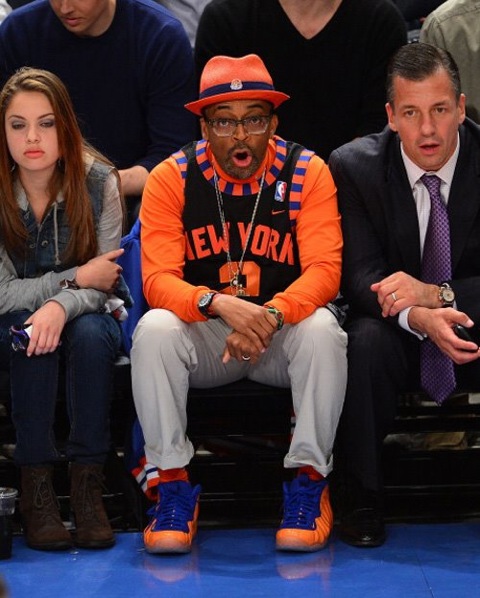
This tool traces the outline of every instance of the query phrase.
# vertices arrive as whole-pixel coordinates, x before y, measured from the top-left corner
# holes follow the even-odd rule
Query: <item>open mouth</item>
[[[248,150],[244,149],[237,149],[232,152],[232,160],[237,167],[245,168],[251,165],[252,159],[252,155]]]
[[[420,145],[420,148],[423,152],[429,154],[429,153],[433,153],[438,149],[439,145],[440,144],[434,143],[428,143]]]
[[[426,139],[422,142],[419,142],[419,146],[423,149],[424,148],[429,149],[438,147],[440,144],[440,142],[432,137],[433,138]]]

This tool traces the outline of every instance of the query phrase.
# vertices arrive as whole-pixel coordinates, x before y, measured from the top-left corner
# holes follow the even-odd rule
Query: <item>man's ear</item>
[[[394,111],[392,106],[388,101],[385,105],[385,107],[387,114],[388,120],[388,124],[391,130],[395,132],[397,132],[397,128],[395,122]]]
[[[460,96],[458,104],[459,116],[459,124],[461,124],[464,122],[466,115],[466,98],[465,94],[461,93]]]
[[[203,116],[200,119],[200,127],[203,140],[204,139],[208,140],[209,138],[209,128]]]
[[[275,114],[273,114],[269,124],[269,136],[271,139],[274,135],[278,126],[278,116]]]

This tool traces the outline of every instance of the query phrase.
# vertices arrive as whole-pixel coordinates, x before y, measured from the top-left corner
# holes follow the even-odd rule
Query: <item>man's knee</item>
[[[305,336],[311,336],[312,339],[321,342],[326,342],[330,339],[337,341],[346,335],[343,330],[339,325],[336,317],[327,308],[318,308],[312,315],[301,322],[300,324],[303,328],[302,333]]]
[[[151,349],[164,343],[171,343],[172,335],[178,333],[178,331],[183,325],[182,321],[171,311],[163,309],[151,309],[139,320],[132,337],[133,343],[132,352],[139,348],[144,347]]]
[[[381,355],[391,352],[392,348],[400,348],[401,344],[399,337],[399,331],[396,331],[390,324],[373,318],[359,318],[347,322],[345,326],[349,340],[349,356],[354,355],[359,353],[363,356],[367,352]]]

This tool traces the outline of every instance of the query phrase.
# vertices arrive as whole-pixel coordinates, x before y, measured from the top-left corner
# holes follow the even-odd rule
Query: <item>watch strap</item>
[[[62,279],[59,284],[60,284],[61,289],[65,290],[68,289],[75,290],[79,290],[80,288],[75,278],[71,279]]]
[[[214,298],[218,293],[218,291],[209,291],[201,296],[197,304],[198,309],[203,316],[209,319],[213,319],[218,317],[210,311],[211,305]]]
[[[279,330],[283,327],[284,321],[284,314],[279,310],[275,307],[270,305],[266,305],[265,307],[269,313],[270,313],[275,316],[275,318],[277,322],[277,330]]]
[[[445,282],[440,283],[438,296],[441,303],[443,307],[450,307],[454,305],[455,298],[455,294],[452,288],[449,283]]]

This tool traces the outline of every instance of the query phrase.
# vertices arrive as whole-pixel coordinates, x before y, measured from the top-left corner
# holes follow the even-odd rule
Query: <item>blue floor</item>
[[[8,585],[11,598],[83,598],[92,596],[106,598],[178,598],[198,597],[215,598],[295,597],[374,598],[475,598],[480,597],[480,523],[388,525],[388,540],[383,547],[375,549],[357,549],[346,545],[333,535],[329,544],[324,550],[311,554],[278,553],[274,549],[274,529],[200,530],[192,554],[180,556],[158,556],[145,553],[140,533],[118,533],[116,546],[109,550],[97,551],[75,550],[65,553],[43,553],[26,548],[22,537],[14,537],[13,559],[0,562],[0,573]]]

